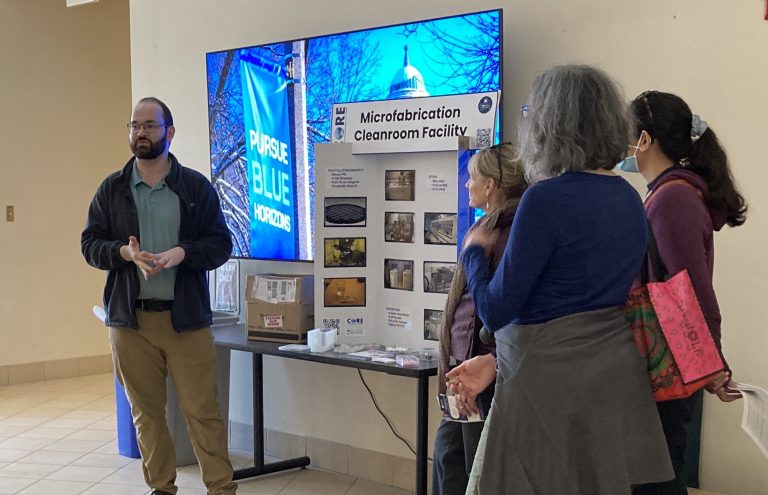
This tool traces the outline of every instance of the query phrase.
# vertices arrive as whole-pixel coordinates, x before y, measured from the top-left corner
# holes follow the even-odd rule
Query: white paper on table
[[[374,357],[370,359],[373,362],[378,362],[386,364],[390,364],[395,362],[395,359],[393,359],[389,357]]]
[[[384,351],[376,350],[366,350],[364,351],[360,351],[347,354],[350,356],[372,359],[377,358],[391,358],[393,353]]]
[[[742,428],[750,437],[760,449],[768,458],[768,392],[763,388],[753,385],[743,383],[739,383],[736,387],[731,387],[740,391],[743,397],[743,407]]]

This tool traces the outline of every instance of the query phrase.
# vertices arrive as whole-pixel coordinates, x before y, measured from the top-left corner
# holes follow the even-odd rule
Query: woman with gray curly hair
[[[491,239],[482,231],[474,231],[466,240],[462,261],[478,314],[496,338],[496,354],[469,359],[448,374],[449,384],[462,407],[474,412],[476,394],[496,377],[495,397],[477,454],[468,493],[497,494],[617,495],[631,493],[632,486],[654,480],[663,481],[674,477],[643,361],[634,345],[623,309],[629,290],[640,269],[645,254],[646,224],[642,203],[636,191],[612,170],[626,155],[631,126],[626,104],[614,82],[603,72],[591,66],[567,65],[549,69],[535,79],[529,96],[527,116],[520,122],[518,137],[520,153],[530,185],[521,199],[504,253],[495,272],[489,272],[487,254]]]

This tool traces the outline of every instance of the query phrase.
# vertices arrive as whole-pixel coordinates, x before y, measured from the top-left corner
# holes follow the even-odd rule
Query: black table
[[[216,346],[224,348],[252,353],[253,369],[253,415],[254,437],[254,466],[235,471],[233,479],[238,480],[310,465],[310,460],[307,456],[264,464],[263,356],[266,355],[380,372],[417,379],[416,476],[416,495],[427,495],[427,457],[428,423],[429,377],[437,374],[437,361],[420,361],[420,368],[403,368],[395,365],[375,362],[348,357],[347,355],[333,352],[319,353],[280,351],[278,347],[285,344],[247,340],[243,324],[212,327]]]

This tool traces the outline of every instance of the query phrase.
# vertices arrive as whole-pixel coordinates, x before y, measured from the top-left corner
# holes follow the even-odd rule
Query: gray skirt
[[[509,325],[496,332],[498,377],[493,404],[482,435],[467,494],[494,495],[612,495],[631,494],[631,485],[668,480],[674,478],[662,429],[643,362],[633,343],[621,308],[610,308],[571,315],[537,325]]]

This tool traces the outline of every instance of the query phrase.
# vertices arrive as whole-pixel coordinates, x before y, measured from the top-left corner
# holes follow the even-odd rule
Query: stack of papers
[[[308,345],[302,344],[287,344],[278,347],[278,350],[284,351],[297,352],[305,352],[310,350]]]
[[[766,457],[768,457],[768,392],[764,389],[754,385],[740,383],[738,386],[732,387],[740,391],[744,399],[743,406],[742,429],[750,436]]]
[[[347,354],[350,356],[363,358],[367,358],[373,360],[377,359],[386,358],[392,359],[393,353],[391,352],[373,349],[355,352]]]

